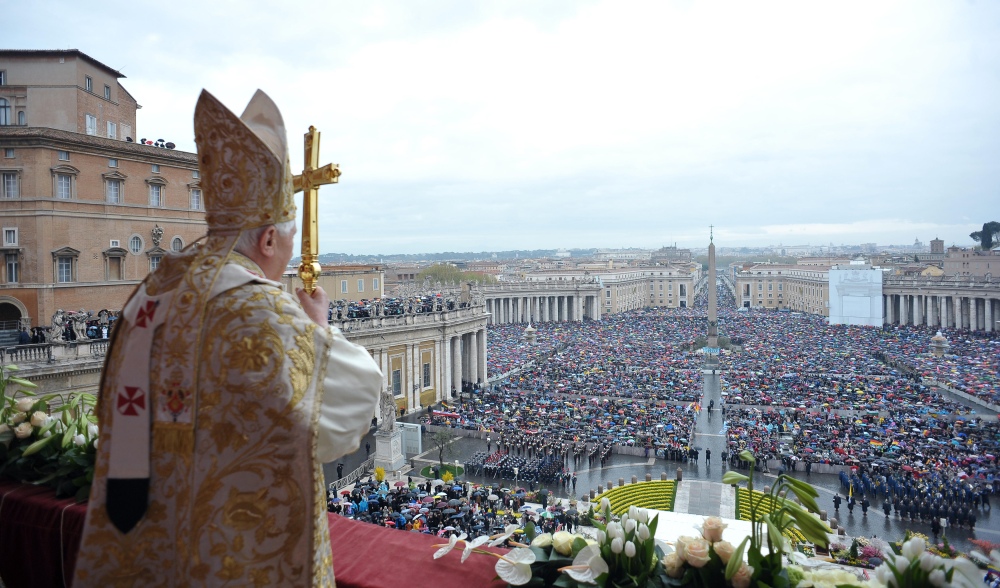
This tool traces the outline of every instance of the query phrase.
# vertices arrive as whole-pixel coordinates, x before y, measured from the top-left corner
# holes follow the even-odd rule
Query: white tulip
[[[628,519],[624,524],[624,528],[626,533],[632,533],[636,528],[636,521],[632,519]]]
[[[901,550],[903,556],[905,556],[908,560],[912,561],[920,557],[921,554],[925,551],[926,545],[925,541],[921,538],[917,537],[913,537],[904,543]]]
[[[640,523],[649,523],[649,514],[647,510],[642,508],[637,509],[638,513],[636,520]]]
[[[86,438],[81,434],[75,434],[72,439],[74,445],[78,446],[84,446],[86,443]]]
[[[929,572],[939,566],[939,557],[929,552],[924,552],[919,556],[920,564],[920,568],[925,572]]]
[[[95,424],[92,423],[87,426],[88,435],[90,438],[94,438],[98,436],[99,432],[99,427]]]
[[[895,582],[895,578],[892,572],[887,565],[883,564],[875,568],[875,575],[877,580],[883,585],[890,586],[890,582]]]
[[[597,534],[597,539],[598,543],[602,545],[606,542],[607,536],[607,534],[603,531],[598,529]]]
[[[610,507],[610,503],[608,499],[606,498],[602,498],[600,502],[600,509],[603,513],[604,512],[611,508]]]
[[[631,541],[626,541],[624,549],[625,553],[628,558],[633,558],[636,554],[636,548],[635,544]]]
[[[649,527],[644,523],[640,523],[638,526],[636,536],[642,543],[648,540],[650,536]]]
[[[613,553],[618,554],[622,553],[624,547],[624,543],[621,537],[616,537],[611,544],[611,549]]]
[[[630,505],[628,511],[628,515],[630,519],[637,519],[638,517],[638,509],[635,505]]]
[[[945,585],[945,573],[941,569],[937,569],[930,572],[928,579],[931,584],[936,587],[941,587]]]

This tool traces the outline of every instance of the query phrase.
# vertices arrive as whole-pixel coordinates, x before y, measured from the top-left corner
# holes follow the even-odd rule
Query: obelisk
[[[717,298],[716,271],[716,257],[713,231],[714,227],[710,227],[710,244],[708,250],[708,276],[707,280],[708,310],[708,321],[706,355],[706,366],[710,369],[716,369],[718,365],[718,354],[719,350],[718,339]]]

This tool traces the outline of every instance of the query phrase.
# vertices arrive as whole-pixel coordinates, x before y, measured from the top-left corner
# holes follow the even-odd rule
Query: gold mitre
[[[263,91],[257,91],[239,119],[209,92],[202,90],[195,111],[195,139],[198,149],[200,176],[210,233],[236,231],[294,220],[296,215],[292,175],[288,157],[287,136],[282,116],[273,101]]]

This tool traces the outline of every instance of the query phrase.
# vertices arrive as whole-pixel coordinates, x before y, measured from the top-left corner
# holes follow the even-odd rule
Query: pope
[[[189,586],[246,585],[333,586],[334,578],[321,465],[356,449],[373,416],[383,378],[370,355],[327,324],[328,296],[322,291],[287,293],[279,282],[293,254],[296,211],[284,123],[275,104],[259,90],[239,118],[206,91],[201,94],[195,112],[195,131],[208,234],[201,242],[169,257],[141,283],[124,308],[120,326],[114,330],[101,383],[98,416],[101,425],[94,479],[72,586]]]

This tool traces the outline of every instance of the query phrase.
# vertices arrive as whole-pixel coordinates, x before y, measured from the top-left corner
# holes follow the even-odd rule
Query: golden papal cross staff
[[[318,210],[317,199],[319,186],[338,182],[340,172],[338,164],[328,164],[320,169],[319,164],[320,133],[311,125],[309,131],[304,135],[305,145],[305,165],[302,174],[293,177],[294,192],[303,191],[303,217],[301,251],[301,260],[298,270],[298,274],[303,283],[304,290],[310,294],[315,290],[317,279],[321,272],[321,268],[318,262]]]

